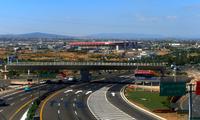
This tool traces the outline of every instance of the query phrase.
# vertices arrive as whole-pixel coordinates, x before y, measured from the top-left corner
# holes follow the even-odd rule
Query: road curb
[[[155,118],[155,119],[162,120],[168,120],[155,114],[140,107],[131,102],[125,97],[124,92],[126,86],[125,86],[120,90],[120,94],[123,100],[131,106],[139,110],[140,111],[145,113]]]
[[[89,105],[89,100],[92,94],[94,94],[94,92],[88,96],[87,101],[87,106],[94,117],[98,120],[100,120],[100,119],[91,109]]]

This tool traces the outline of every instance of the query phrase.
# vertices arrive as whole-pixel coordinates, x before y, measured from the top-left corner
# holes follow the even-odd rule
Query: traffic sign
[[[196,84],[196,95],[200,95],[200,81],[197,81]]]
[[[161,82],[160,85],[160,96],[181,96],[185,94],[186,94],[186,83],[182,82]]]

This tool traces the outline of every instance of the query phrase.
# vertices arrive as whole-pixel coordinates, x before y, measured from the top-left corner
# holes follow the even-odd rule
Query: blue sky
[[[0,0],[0,34],[20,33],[39,32],[43,32],[60,34],[71,35],[84,35],[100,33],[131,33],[154,34],[159,34],[169,36],[187,36],[200,35],[200,0]]]

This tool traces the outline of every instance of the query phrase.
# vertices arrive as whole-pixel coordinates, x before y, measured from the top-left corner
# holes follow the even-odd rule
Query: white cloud
[[[151,22],[155,22],[160,20],[160,17],[158,16],[146,16],[142,15],[138,15],[136,16],[135,16],[138,21],[143,22],[147,22],[147,21]]]
[[[176,16],[166,16],[166,20],[167,19],[172,21],[177,20],[178,17]]]

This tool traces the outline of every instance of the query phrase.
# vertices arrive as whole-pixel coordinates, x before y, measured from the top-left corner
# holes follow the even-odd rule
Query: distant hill
[[[65,39],[113,39],[126,40],[143,39],[163,39],[168,38],[179,39],[181,40],[195,38],[195,39],[200,38],[198,35],[194,36],[183,37],[179,36],[165,36],[157,34],[145,34],[127,33],[105,33],[93,34],[85,36],[73,36],[63,35],[53,34],[37,32],[32,32],[34,33],[18,34],[7,34],[1,35],[0,33],[0,38],[15,38],[19,39],[22,38],[26,39],[31,38],[41,38],[54,39],[58,38]]]
[[[63,35],[52,34],[46,33],[35,32],[33,33],[19,34],[10,34],[0,35],[1,39],[2,37],[7,38],[47,38],[51,39],[58,38],[75,38],[73,36],[69,36],[65,35],[67,36]]]

